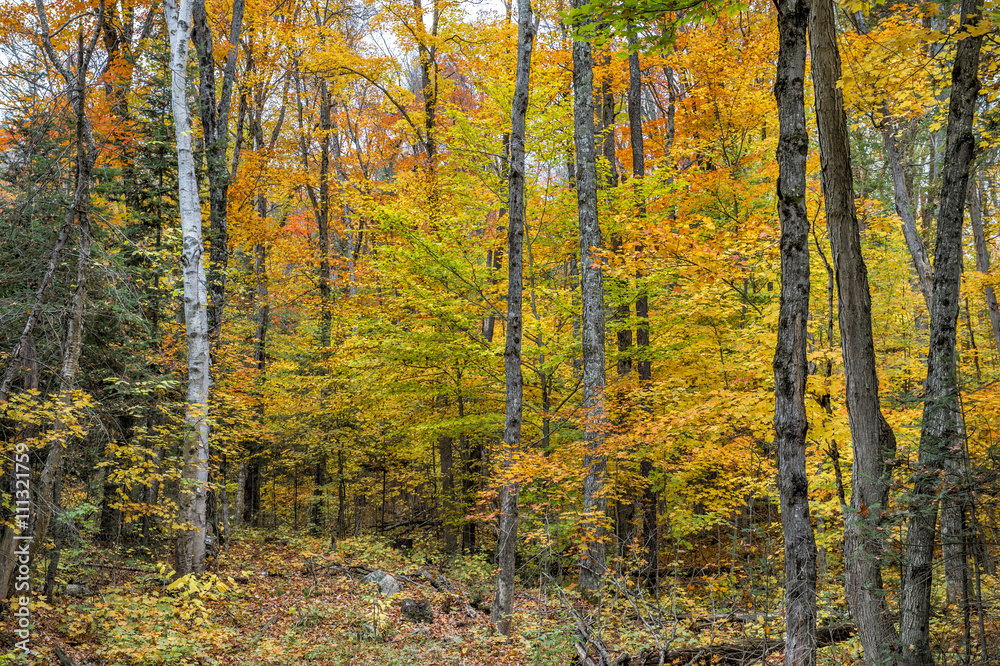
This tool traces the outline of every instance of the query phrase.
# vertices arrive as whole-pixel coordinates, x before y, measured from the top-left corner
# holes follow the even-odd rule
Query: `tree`
[[[523,388],[521,365],[523,266],[523,246],[525,230],[525,145],[532,49],[535,29],[530,0],[518,0],[518,38],[516,78],[511,118],[508,217],[508,286],[505,351],[506,415],[504,433],[502,472],[500,495],[500,519],[497,558],[499,569],[496,592],[490,620],[498,632],[506,636],[511,635],[514,590],[515,556],[517,537],[519,483],[511,477],[513,463],[521,441]]]
[[[900,640],[903,647],[902,663],[908,666],[921,666],[935,663],[930,645],[930,608],[933,548],[938,507],[934,499],[941,497],[942,545],[945,549],[946,569],[958,569],[963,601],[967,598],[966,563],[964,526],[968,500],[964,477],[964,440],[959,392],[956,343],[962,267],[962,236],[966,198],[976,142],[973,133],[973,122],[980,86],[978,71],[983,32],[979,27],[983,6],[982,0],[963,0],[961,7],[960,29],[968,34],[959,41],[953,67],[946,144],[937,224],[927,372],[918,464],[910,504],[902,598],[900,606]],[[950,538],[958,545],[957,552],[949,552],[946,542]]]
[[[605,315],[603,274],[600,268],[598,254],[603,248],[597,208],[597,178],[593,102],[593,68],[592,49],[589,42],[576,36],[573,43],[574,137],[576,151],[576,184],[580,245],[581,299],[582,313],[580,326],[583,351],[583,392],[584,436],[587,450],[584,460],[586,475],[584,483],[582,521],[585,545],[580,567],[580,585],[586,591],[597,592],[606,567],[603,521],[607,503],[603,488],[607,462],[601,449],[606,435],[605,380]],[[583,5],[578,0],[574,0],[574,9]]]
[[[192,142],[192,125],[187,96],[187,69],[192,18],[192,0],[164,0],[164,14],[169,34],[172,106],[174,120],[178,169],[178,201],[180,209],[183,248],[181,262],[183,271],[184,313],[187,344],[187,405],[182,455],[183,460],[178,520],[180,524],[175,553],[175,571],[181,576],[203,570],[205,553],[209,431],[208,418],[210,371],[206,278],[203,260],[202,221]]]
[[[816,547],[809,512],[809,485],[806,464],[806,437],[808,426],[805,397],[808,368],[807,355],[810,279],[809,256],[809,220],[806,208],[806,167],[808,143],[805,115],[804,86],[809,8],[806,1],[788,0],[778,4],[779,51],[775,85],[780,131],[777,156],[780,171],[777,186],[778,211],[781,223],[781,294],[777,342],[773,364],[775,376],[775,428],[778,459],[778,476],[784,543],[786,618],[785,663],[789,666],[810,666],[816,662]]]
[[[845,516],[844,545],[846,590],[851,612],[857,624],[867,663],[876,664],[890,660],[896,646],[897,636],[884,594],[881,562],[885,548],[881,530],[888,507],[891,469],[896,447],[895,437],[880,408],[867,269],[862,253],[855,201],[848,134],[842,92],[838,87],[841,69],[832,2],[820,0],[813,5],[808,28],[822,171],[823,194],[837,285],[840,334],[847,388],[846,398],[854,455],[850,512]]]

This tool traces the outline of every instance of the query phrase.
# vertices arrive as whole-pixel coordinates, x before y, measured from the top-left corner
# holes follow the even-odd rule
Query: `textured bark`
[[[983,223],[982,203],[981,194],[978,187],[973,187],[970,193],[971,197],[969,203],[970,219],[973,232],[976,257],[976,270],[988,275],[990,271],[990,254],[985,238]],[[1000,310],[995,292],[992,286],[987,285],[984,289],[984,295],[992,332],[993,342],[998,355],[1000,357]]]
[[[583,496],[582,526],[584,533],[584,546],[580,569],[580,585],[584,591],[597,592],[606,566],[603,519],[606,512],[607,499],[603,496],[606,471],[606,458],[601,450],[606,433],[605,382],[605,316],[603,274],[599,267],[595,267],[595,254],[603,248],[597,213],[597,177],[593,109],[593,66],[590,42],[575,40],[573,44],[574,138],[576,149],[576,184],[580,238],[581,302],[581,332],[583,363],[583,397],[584,435],[587,451],[584,461],[586,472]],[[573,0],[574,9],[584,4],[579,0]]]
[[[781,0],[778,4],[779,52],[776,70],[775,94],[779,120],[777,204],[781,227],[781,291],[777,341],[773,365],[775,380],[775,428],[778,459],[778,477],[784,544],[786,620],[785,663],[789,666],[812,666],[816,661],[816,547],[810,520],[806,458],[806,438],[808,423],[805,402],[805,390],[808,371],[807,350],[810,281],[809,250],[810,223],[806,208],[806,167],[808,143],[805,114],[804,86],[809,8],[806,0]]]
[[[199,59],[199,114],[202,126],[207,164],[210,230],[210,241],[207,291],[209,298],[207,316],[210,336],[214,340],[220,339],[225,299],[225,273],[228,262],[227,206],[230,175],[227,166],[230,106],[235,79],[244,9],[244,0],[235,0],[228,39],[229,47],[220,94],[218,100],[212,36],[205,7],[205,0],[195,0],[193,7],[193,28],[192,37]]]
[[[330,179],[330,131],[332,127],[331,116],[332,112],[329,92],[325,81],[321,81],[319,86],[320,104],[320,129],[322,133],[320,141],[319,208],[317,217],[318,227],[318,249],[320,254],[319,271],[319,284],[321,299],[320,345],[326,355],[330,346],[332,318],[331,302],[332,280],[329,253]]]
[[[943,510],[960,514],[941,517],[949,528],[942,536],[943,541],[964,541],[962,518],[967,493],[962,488],[961,470],[964,454],[958,382],[956,341],[962,262],[962,233],[966,195],[975,147],[973,120],[980,84],[977,76],[982,36],[968,36],[958,42],[953,69],[936,238],[928,363],[918,465],[914,477],[900,611],[900,637],[904,652],[902,663],[911,666],[934,663],[930,647],[929,620],[933,549],[937,514],[936,496],[947,493],[949,500],[942,503]],[[982,0],[962,0],[962,27],[976,23],[982,11]],[[959,553],[946,553],[946,566],[961,567],[960,585],[965,586],[965,555],[963,547]],[[946,487],[941,487],[942,471]]]
[[[630,144],[635,195],[636,217],[642,219],[646,217],[646,205],[644,193],[645,163],[641,102],[641,72],[639,54],[634,50],[629,57],[629,88],[627,100],[630,134]],[[644,562],[641,578],[650,590],[655,590],[658,584],[659,550],[657,506],[659,498],[650,481],[653,465],[649,458],[643,458],[640,462],[640,475],[645,483],[640,501],[642,528],[640,539]],[[651,378],[648,295],[643,282],[644,276],[640,270],[636,275],[638,290],[635,307],[637,320],[636,333],[637,356],[636,365],[639,378],[646,389]],[[629,44],[632,49],[637,48],[637,42],[633,37]]]
[[[183,462],[179,498],[179,522],[182,526],[176,538],[175,569],[179,576],[204,570],[206,524],[206,501],[208,477],[208,402],[210,388],[206,279],[203,261],[202,222],[194,156],[191,144],[192,126],[187,96],[187,71],[192,15],[192,0],[164,0],[164,13],[170,41],[171,92],[178,163],[178,196],[182,233],[182,262],[185,320],[188,354],[188,383],[186,395],[187,406],[182,449]]]
[[[851,509],[845,517],[844,540],[846,594],[868,665],[892,662],[897,636],[884,596],[881,561],[885,548],[881,530],[888,501],[891,462],[895,456],[895,437],[880,408],[871,316],[871,304],[866,265],[861,252],[860,233],[854,201],[854,192],[846,118],[841,91],[837,87],[841,72],[832,0],[819,0],[813,4],[809,28],[809,36],[821,159],[823,191],[838,294],[839,321],[846,382],[846,400],[854,454]]]
[[[523,267],[523,248],[525,217],[524,185],[526,120],[529,100],[529,86],[532,49],[535,31],[530,0],[518,0],[518,38],[516,82],[512,108],[509,177],[508,232],[508,278],[507,319],[505,349],[506,405],[500,497],[500,514],[497,550],[498,576],[490,620],[496,631],[506,636],[511,636],[513,606],[516,544],[517,539],[519,486],[511,476],[513,461],[521,442],[523,389],[521,362]]]

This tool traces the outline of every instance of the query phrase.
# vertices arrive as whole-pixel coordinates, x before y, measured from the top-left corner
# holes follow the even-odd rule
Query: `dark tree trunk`
[[[885,549],[882,528],[888,504],[891,462],[895,459],[895,437],[880,408],[871,316],[871,303],[866,266],[861,251],[860,234],[855,205],[849,143],[842,93],[837,86],[841,73],[832,0],[818,0],[812,7],[809,29],[809,37],[822,170],[822,184],[839,299],[839,321],[846,380],[846,398],[854,455],[851,510],[845,518],[845,579],[847,600],[857,625],[868,665],[891,662],[896,646],[897,634],[885,600],[881,563]]]
[[[641,89],[642,83],[639,54],[634,50],[629,57],[629,89],[627,98],[634,185],[636,204],[636,217],[642,219],[646,217],[646,206],[644,192],[645,162],[641,102]],[[655,590],[658,584],[658,566],[659,543],[657,525],[658,519],[657,515],[658,495],[654,490],[650,478],[653,468],[652,460],[644,457],[640,463],[640,474],[644,481],[643,493],[640,499],[642,525],[641,544],[644,560],[642,578],[649,589]],[[643,390],[647,389],[651,378],[648,295],[643,282],[645,276],[639,271],[636,275],[638,294],[636,300],[636,344],[638,348],[636,363],[639,378],[643,385]],[[637,43],[633,37],[629,46],[634,49]]]
[[[960,472],[964,453],[957,375],[956,338],[959,309],[962,256],[962,233],[966,195],[975,147],[973,121],[980,85],[977,74],[982,40],[981,36],[968,36],[959,41],[954,61],[936,238],[928,363],[918,465],[914,478],[906,552],[901,605],[900,638],[904,653],[902,663],[911,666],[933,664],[929,633],[930,596],[932,581],[932,560],[937,513],[936,496],[946,496],[941,509],[956,515],[942,515],[949,528],[942,536],[946,567],[958,568],[964,593],[967,565],[963,546],[958,553],[949,553],[945,542],[950,539],[964,545],[962,518],[967,498]],[[982,0],[962,0],[962,28],[979,21],[983,6]]]
[[[523,269],[523,244],[526,212],[524,194],[526,121],[529,99],[529,86],[534,27],[530,0],[518,0],[518,38],[516,82],[512,108],[508,201],[508,284],[505,353],[506,410],[500,485],[500,512],[497,551],[498,577],[490,621],[499,633],[510,637],[512,629],[516,545],[519,513],[518,509],[519,485],[511,476],[514,457],[521,444],[523,390],[521,360]]]
[[[786,666],[811,666],[816,663],[816,547],[810,519],[806,459],[806,437],[808,426],[805,397],[808,370],[807,351],[810,282],[809,249],[810,223],[806,208],[806,178],[808,143],[805,114],[804,86],[809,6],[806,0],[781,0],[778,4],[779,52],[776,71],[775,92],[779,121],[777,204],[781,227],[781,294],[777,341],[773,365],[775,380],[775,428],[778,459],[778,478],[784,542],[786,620],[785,661]]]
[[[456,552],[458,544],[458,536],[456,532],[454,468],[453,461],[453,437],[449,435],[438,435],[438,451],[440,462],[442,503],[442,521],[445,550],[449,555]]]
[[[603,275],[601,270],[595,267],[596,253],[602,249],[601,231],[597,215],[597,178],[593,112],[593,68],[591,46],[588,41],[573,41],[574,139],[576,147],[577,179],[576,184],[580,238],[581,302],[582,306],[581,329],[583,364],[583,392],[584,436],[587,448],[584,463],[586,474],[584,484],[582,522],[584,548],[580,568],[580,584],[582,589],[592,593],[597,591],[606,568],[603,519],[606,512],[607,501],[602,495],[606,474],[606,459],[600,450],[605,436],[605,317]],[[582,5],[581,0],[573,0],[574,9]]]
[[[210,241],[207,291],[209,299],[207,310],[210,336],[214,343],[220,339],[225,297],[225,273],[228,261],[227,207],[230,176],[227,166],[230,106],[235,78],[244,7],[244,0],[235,0],[228,42],[230,46],[224,71],[221,93],[218,100],[213,49],[214,42],[205,7],[205,0],[198,0],[194,3],[192,37],[198,54],[200,75],[199,96],[199,110],[206,151],[209,201]]]

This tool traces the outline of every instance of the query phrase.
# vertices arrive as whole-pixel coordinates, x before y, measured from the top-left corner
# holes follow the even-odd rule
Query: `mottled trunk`
[[[808,146],[805,112],[804,86],[809,8],[807,0],[781,0],[778,5],[779,52],[776,70],[775,94],[779,119],[777,203],[781,229],[781,291],[777,341],[773,365],[775,380],[775,435],[778,458],[778,479],[784,543],[786,625],[785,660],[786,666],[811,666],[816,663],[816,547],[810,519],[806,459],[806,437],[808,428],[805,395],[808,370],[807,349],[810,280],[809,251],[810,222],[806,208],[806,177]]]
[[[866,267],[861,251],[860,232],[856,213],[847,124],[839,83],[841,71],[832,0],[819,0],[812,6],[809,35],[822,173],[822,184],[839,299],[839,320],[846,381],[846,399],[854,455],[851,510],[845,518],[844,538],[846,595],[865,651],[866,664],[881,664],[892,660],[898,636],[885,600],[881,564],[885,548],[882,527],[888,505],[890,466],[895,457],[895,437],[880,408],[871,316],[871,301]]]
[[[580,585],[583,590],[592,593],[597,591],[606,568],[603,520],[606,512],[607,500],[604,494],[606,471],[606,458],[602,449],[606,433],[605,380],[605,317],[603,275],[597,264],[597,254],[603,247],[597,212],[597,178],[593,107],[593,68],[591,44],[577,39],[572,45],[574,100],[574,139],[576,148],[577,180],[576,184],[580,238],[581,302],[581,331],[583,366],[583,402],[584,434],[586,446],[582,518],[584,546],[580,569]],[[573,0],[574,9],[583,6],[581,0]]]
[[[508,179],[508,281],[506,337],[504,358],[505,364],[506,408],[500,484],[500,512],[497,551],[498,576],[490,620],[496,631],[506,636],[511,636],[514,592],[515,560],[519,512],[518,508],[519,484],[511,477],[514,458],[521,444],[523,390],[521,360],[523,269],[523,246],[526,210],[524,192],[526,124],[529,96],[531,57],[535,30],[530,0],[518,0],[518,40],[516,77],[511,119],[511,149]]]
[[[229,136],[229,120],[232,92],[235,80],[244,8],[244,0],[235,0],[228,42],[229,46],[220,95],[218,99],[213,48],[214,42],[205,6],[205,0],[195,0],[193,7],[193,27],[192,38],[198,55],[200,80],[198,108],[202,126],[207,164],[210,231],[209,259],[207,292],[208,296],[207,316],[210,338],[216,342],[220,339],[225,298],[225,273],[228,261],[227,202],[230,176],[227,166],[227,155]]]
[[[957,371],[956,337],[960,300],[963,221],[970,166],[974,156],[973,120],[980,86],[978,75],[982,35],[966,37],[958,42],[953,68],[945,151],[937,223],[928,363],[918,465],[914,476],[900,611],[900,637],[903,648],[902,663],[911,666],[933,664],[929,631],[932,564],[938,496],[946,496],[941,509],[950,514],[941,518],[948,528],[941,533],[946,565],[960,582],[964,599],[967,578],[962,517],[968,498],[961,473],[964,449]],[[983,8],[983,0],[962,0],[962,28],[978,22]]]
[[[210,382],[206,279],[203,259],[202,222],[194,155],[191,144],[192,126],[187,97],[187,72],[192,11],[191,0],[164,0],[164,13],[170,40],[171,91],[178,164],[178,196],[182,233],[183,298],[188,352],[188,376],[186,418],[182,444],[182,465],[179,504],[179,530],[176,543],[175,566],[178,575],[201,571],[204,567],[206,524],[206,500],[208,477],[208,404]]]

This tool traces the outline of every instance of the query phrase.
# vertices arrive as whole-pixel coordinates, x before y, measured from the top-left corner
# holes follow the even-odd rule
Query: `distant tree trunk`
[[[936,498],[942,495],[942,523],[949,527],[942,534],[946,572],[955,570],[965,599],[967,582],[967,564],[964,549],[964,514],[967,491],[960,473],[964,460],[964,446],[957,374],[956,341],[959,309],[962,256],[962,232],[966,196],[975,147],[973,121],[980,85],[978,73],[982,35],[970,35],[959,41],[954,62],[937,226],[933,282],[933,301],[930,320],[930,341],[919,457],[910,507],[900,617],[900,638],[903,649],[903,665],[918,666],[935,663],[930,648],[929,621],[933,550],[937,512]],[[980,21],[984,0],[962,0],[962,28]]]
[[[315,535],[322,535],[325,525],[323,507],[324,487],[327,482],[327,476],[326,472],[327,458],[325,451],[320,453],[320,459],[315,463],[314,472],[314,482],[310,510],[310,532]]]
[[[497,551],[498,577],[490,621],[497,632],[511,636],[514,592],[515,558],[519,513],[518,509],[519,485],[511,476],[514,457],[521,443],[523,389],[521,363],[523,268],[523,243],[526,212],[524,194],[526,119],[528,110],[531,55],[534,37],[534,25],[530,0],[518,0],[518,39],[516,81],[512,107],[511,156],[509,171],[508,238],[508,285],[505,354],[506,409],[500,494],[500,512]]]
[[[583,394],[584,433],[587,449],[583,465],[587,470],[584,484],[582,522],[585,544],[580,567],[580,586],[587,592],[596,592],[606,568],[603,521],[606,511],[607,501],[603,493],[606,474],[606,458],[601,450],[605,435],[606,412],[605,403],[605,318],[603,274],[595,265],[596,255],[603,247],[597,213],[597,178],[593,112],[593,68],[591,46],[587,41],[575,40],[573,44],[574,134],[577,167],[576,182],[580,239],[581,301],[582,306],[581,329],[583,360]],[[574,9],[583,5],[582,0],[573,0]]]
[[[810,222],[806,208],[806,178],[808,147],[808,134],[806,126],[804,86],[809,8],[807,0],[781,0],[778,4],[779,52],[776,70],[775,92],[779,122],[777,202],[781,228],[781,293],[777,341],[773,365],[775,380],[775,429],[778,458],[778,477],[784,544],[786,621],[785,662],[786,666],[813,666],[816,662],[816,547],[810,519],[806,457],[806,438],[808,427],[805,397],[808,370],[807,351],[810,282],[809,245]]]
[[[866,268],[861,250],[860,233],[855,207],[849,143],[842,93],[837,86],[841,73],[832,0],[819,0],[813,4],[808,32],[809,37],[822,170],[822,184],[839,299],[839,321],[846,380],[846,398],[854,455],[851,510],[845,518],[844,539],[846,596],[858,629],[867,664],[891,663],[897,642],[897,634],[885,600],[881,563],[885,548],[881,528],[888,505],[890,466],[896,455],[895,437],[880,408],[871,316],[871,302]]]
[[[646,216],[646,206],[644,192],[645,162],[641,99],[642,83],[640,61],[637,50],[633,50],[629,57],[629,89],[627,98],[634,185],[636,200],[636,217],[643,220]],[[649,589],[655,590],[657,586],[659,545],[657,522],[658,494],[654,491],[650,477],[653,467],[652,460],[645,456],[640,462],[640,475],[645,481],[640,503],[642,514],[642,529],[641,542],[644,553],[645,565],[642,572],[642,578]],[[636,315],[637,319],[636,340],[638,351],[636,364],[639,378],[645,391],[651,379],[648,294],[643,283],[644,276],[641,271],[637,271],[638,293],[636,300]],[[635,49],[637,42],[634,37],[629,41],[630,48]]]
[[[931,268],[916,222],[916,213],[898,147],[896,130],[887,104],[883,99],[879,112],[881,116],[877,126],[881,134],[885,156],[892,175],[895,208],[902,221],[902,228],[905,239],[917,277],[918,286],[924,298],[928,313],[931,308],[932,283]],[[854,14],[855,26],[860,34],[865,35],[869,33],[869,28],[864,14],[859,11]]]
[[[175,569],[178,575],[201,571],[204,567],[206,524],[206,498],[208,478],[208,403],[210,382],[206,279],[203,261],[202,224],[194,155],[191,145],[192,128],[187,98],[187,71],[193,0],[164,0],[164,13],[170,40],[170,58],[172,102],[178,162],[178,199],[181,216],[183,252],[182,257],[186,334],[188,342],[188,377],[186,422],[183,439],[179,516],[180,528],[176,542]]]
[[[442,510],[442,528],[446,553],[450,555],[456,552],[458,545],[458,537],[455,524],[455,507],[456,503],[454,477],[453,450],[454,438],[449,434],[440,434],[438,438],[438,452],[440,463]],[[447,409],[448,401],[447,396],[440,396],[437,401],[439,407],[443,410]]]
[[[970,219],[973,232],[976,257],[976,270],[986,275],[990,274],[990,253],[986,242],[983,224],[982,198],[978,185],[974,185],[971,191],[971,196],[969,204]],[[993,286],[987,285],[984,289],[984,295],[992,332],[993,342],[1000,359],[1000,310]]]
[[[330,96],[325,81],[320,81],[320,128],[323,133],[320,142],[321,146],[319,184],[320,206],[317,217],[318,225],[318,249],[320,254],[319,271],[319,283],[321,302],[320,344],[325,359],[330,345],[332,320],[331,299],[332,278],[329,254],[330,178],[330,145],[332,122],[331,117],[332,113]]]

